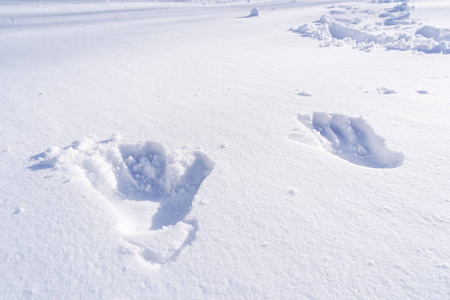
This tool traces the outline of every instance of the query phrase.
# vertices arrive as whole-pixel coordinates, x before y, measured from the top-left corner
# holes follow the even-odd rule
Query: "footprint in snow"
[[[119,226],[130,250],[134,253],[138,254],[145,260],[152,263],[163,264],[174,261],[182,249],[193,242],[198,228],[197,221],[186,218],[192,207],[193,200],[204,179],[208,176],[214,164],[203,152],[185,153],[178,151],[167,153],[161,145],[154,142],[148,142],[133,144],[121,144],[115,139],[100,142],[94,137],[88,137],[65,148],[53,147],[31,159],[38,162],[29,168],[32,170],[51,168],[65,172],[69,176],[80,176],[88,182],[115,205],[120,213]]]
[[[338,114],[328,114],[321,112],[315,112],[312,116],[306,115],[298,115],[298,121],[304,126],[293,131],[288,137],[292,140],[310,145],[319,148],[324,149],[354,164],[374,168],[393,168],[401,166],[405,156],[400,152],[393,151],[387,148],[385,144],[385,140],[376,134],[369,124],[362,117],[356,118]]]

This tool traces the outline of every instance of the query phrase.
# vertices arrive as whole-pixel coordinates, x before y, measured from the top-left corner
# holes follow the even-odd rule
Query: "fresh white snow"
[[[177,2],[119,1],[8,0],[0,2],[0,299],[446,299],[450,297],[450,151],[450,105],[449,4],[444,0],[388,1],[289,0],[269,1],[184,1]]]

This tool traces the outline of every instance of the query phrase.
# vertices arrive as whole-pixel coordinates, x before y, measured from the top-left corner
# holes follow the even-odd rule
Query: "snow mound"
[[[167,152],[160,144],[151,141],[134,144],[119,144],[118,137],[114,136],[109,140],[99,142],[95,136],[89,136],[63,149],[53,146],[43,153],[33,157],[37,163],[29,168],[33,170],[49,168],[62,172],[67,177],[89,183],[114,205],[120,213],[119,226],[126,239],[145,260],[156,263],[165,263],[173,260],[183,247],[192,241],[197,227],[196,220],[187,220],[186,217],[191,210],[193,200],[201,184],[211,171],[214,164],[205,154],[199,151],[185,154],[180,151]]]
[[[450,30],[437,28],[429,26],[422,26],[418,20],[411,18],[411,12],[414,8],[405,1],[402,3],[376,13],[372,10],[353,8],[350,18],[345,18],[346,13],[340,14],[340,18],[334,17],[336,11],[330,11],[329,15],[324,15],[316,22],[302,25],[296,29],[290,28],[292,32],[297,33],[305,37],[310,37],[323,41],[321,47],[349,45],[360,50],[369,51],[377,47],[383,47],[388,50],[411,50],[426,53],[442,53],[446,54],[450,53]]]
[[[260,12],[258,8],[253,8],[253,10],[252,8],[248,17],[253,17],[260,16]]]
[[[312,116],[306,115],[298,115],[298,121],[311,132],[309,133],[303,133],[304,139],[300,139],[300,135],[298,133],[287,136],[293,140],[322,148],[354,164],[374,168],[393,168],[401,166],[405,156],[400,152],[396,152],[388,149],[385,144],[385,140],[376,134],[372,128],[362,117],[356,118],[338,114],[329,114],[321,112],[315,112]],[[313,142],[314,138],[317,141]]]

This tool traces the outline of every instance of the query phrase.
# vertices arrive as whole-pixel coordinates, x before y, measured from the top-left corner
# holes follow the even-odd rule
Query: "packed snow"
[[[162,1],[9,0],[0,2],[0,138],[0,299],[435,299],[450,299],[450,162],[450,89],[450,5],[447,0],[372,0],[356,1],[328,0],[222,0]]]

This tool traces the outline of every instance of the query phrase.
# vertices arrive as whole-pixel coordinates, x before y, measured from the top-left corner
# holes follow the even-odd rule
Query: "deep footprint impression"
[[[177,256],[184,247],[191,244],[195,237],[199,225],[196,219],[185,219],[192,208],[193,200],[201,184],[213,169],[214,163],[202,152],[185,153],[179,150],[167,153],[161,145],[154,142],[146,142],[134,144],[119,144],[116,138],[99,142],[96,138],[91,136],[83,139],[66,148],[52,147],[43,153],[31,158],[38,163],[30,167],[31,171],[46,168],[52,168],[63,172],[71,178],[86,180],[114,205],[119,213],[119,227],[127,243],[129,250],[137,254],[146,261],[159,264],[164,264],[175,260]]]
[[[321,112],[315,112],[312,116],[306,115],[298,115],[298,121],[309,130],[297,130],[288,136],[290,139],[324,149],[354,164],[375,168],[393,168],[401,166],[405,156],[400,152],[393,151],[387,148],[385,144],[385,140],[376,134],[369,124],[361,117],[356,118],[338,114],[329,114]]]

